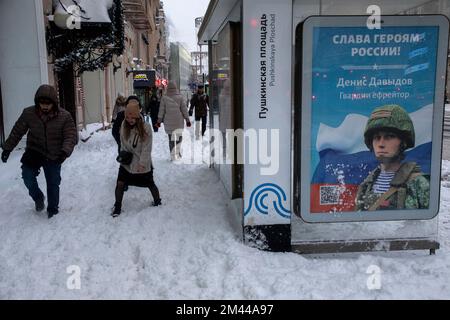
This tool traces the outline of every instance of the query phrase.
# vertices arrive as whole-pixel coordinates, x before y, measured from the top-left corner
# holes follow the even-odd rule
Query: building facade
[[[82,3],[84,13],[89,19],[78,21],[68,14],[63,8],[69,9],[73,1],[32,0],[2,1],[0,5],[0,38],[3,44],[0,48],[1,59],[0,64],[0,143],[4,141],[21,112],[26,107],[33,104],[34,93],[40,84],[48,83],[55,86],[59,93],[60,104],[70,112],[80,131],[89,123],[110,123],[115,99],[118,94],[128,95],[133,93],[133,82],[132,71],[139,69],[145,70],[156,69],[160,78],[168,78],[168,64],[167,35],[163,2],[158,0],[100,1],[86,1]],[[116,30],[116,34],[123,34],[123,37],[115,37],[108,45],[95,46],[96,41],[104,40],[110,32],[112,23],[115,27],[123,25],[123,33]],[[73,21],[73,26],[63,25],[68,21]],[[92,55],[93,59],[87,59],[87,54]],[[118,6],[121,12],[115,11]],[[62,37],[66,40],[58,42]],[[85,21],[93,22],[86,25]],[[118,49],[123,45],[123,50]]]
[[[191,63],[191,57],[187,49],[182,46],[179,42],[170,42],[170,56],[169,79],[170,81],[174,81],[181,92],[188,93],[190,92],[189,84],[192,72]]]
[[[0,40],[2,44],[0,48],[0,90],[0,142],[3,143],[5,138],[10,132],[15,122],[24,108],[34,104],[34,95],[39,85],[43,83],[48,83],[50,79],[47,61],[47,50],[45,42],[45,24],[43,4],[41,0],[30,1],[25,0],[17,1],[0,1]]]

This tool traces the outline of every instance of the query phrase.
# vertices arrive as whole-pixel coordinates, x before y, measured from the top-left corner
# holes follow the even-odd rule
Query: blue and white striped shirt
[[[394,176],[396,172],[381,171],[381,172],[377,178],[373,186],[373,192],[377,194],[382,194],[389,190],[390,186],[390,183]]]

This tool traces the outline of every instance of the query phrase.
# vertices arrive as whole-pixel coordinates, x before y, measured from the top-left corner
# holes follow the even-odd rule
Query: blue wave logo
[[[290,218],[291,212],[285,208],[282,203],[287,201],[286,195],[282,188],[275,184],[271,183],[266,183],[258,186],[252,192],[249,200],[249,204],[248,208],[244,211],[244,216],[248,214],[254,205],[258,213],[267,215],[268,213],[269,207],[265,204],[265,200],[270,193],[274,194],[277,200],[274,200],[272,203],[275,210],[279,215],[285,218]]]

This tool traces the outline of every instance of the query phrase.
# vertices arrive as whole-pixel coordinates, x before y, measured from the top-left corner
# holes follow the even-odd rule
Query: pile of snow
[[[271,299],[450,299],[450,189],[443,182],[439,228],[441,248],[434,257],[426,251],[419,251],[316,256],[303,256],[292,253],[270,253],[245,246],[231,226],[225,192],[214,171],[205,164],[176,164],[169,161],[167,137],[164,131],[155,133],[153,155],[155,180],[160,190],[164,206],[154,208],[150,206],[151,198],[149,191],[142,188],[131,187],[125,194],[122,215],[114,220],[109,214],[114,201],[114,191],[118,165],[115,161],[117,149],[110,131],[99,131],[86,143],[79,142],[73,154],[63,165],[62,176],[60,214],[49,220],[42,214],[37,214],[22,182],[19,159],[23,151],[14,151],[7,164],[0,164],[0,232],[2,243],[0,247],[0,299]],[[367,285],[374,265],[381,269],[380,290],[370,290]],[[80,289],[70,289],[75,273],[80,270]],[[443,172],[450,172],[450,162],[443,161]],[[45,190],[42,173],[38,180]],[[196,148],[202,148],[202,141],[196,141]]]
[[[89,124],[79,132],[79,136],[80,140],[85,142],[86,141],[96,132],[97,132],[100,130],[105,130],[111,126],[111,124],[107,123],[92,123],[94,124]]]

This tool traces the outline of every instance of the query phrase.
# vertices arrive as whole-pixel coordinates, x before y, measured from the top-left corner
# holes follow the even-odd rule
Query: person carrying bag
[[[158,189],[153,178],[153,169],[151,157],[152,141],[152,130],[150,124],[146,123],[140,113],[138,101],[130,100],[125,109],[125,119],[122,123],[120,131],[121,150],[117,159],[121,164],[119,169],[115,193],[115,201],[111,216],[118,217],[121,213],[125,185],[132,186],[145,187],[149,189],[153,197],[153,206],[161,205],[161,201]]]

